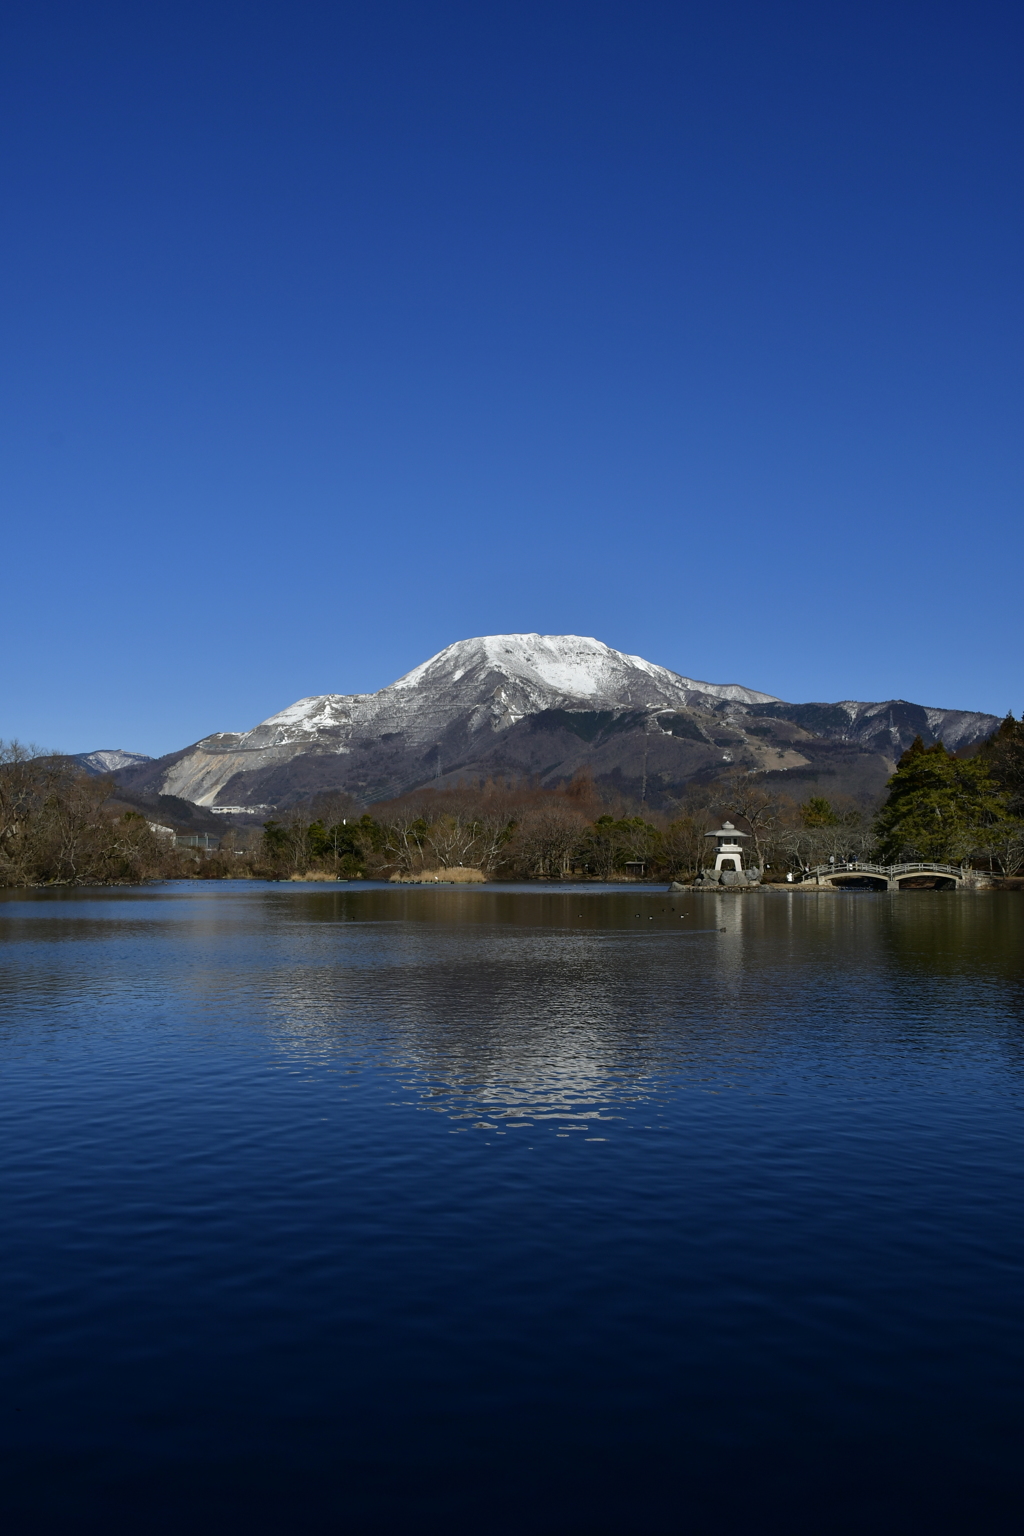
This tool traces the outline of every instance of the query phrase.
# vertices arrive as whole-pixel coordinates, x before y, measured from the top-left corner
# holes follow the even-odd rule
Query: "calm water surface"
[[[2,1483],[6,1530],[77,1532],[904,1532],[1017,1530],[1023,1479],[1024,901],[1011,894],[668,896],[656,891],[266,887],[243,883],[75,893],[6,893],[0,904],[0,1123],[3,1132]]]

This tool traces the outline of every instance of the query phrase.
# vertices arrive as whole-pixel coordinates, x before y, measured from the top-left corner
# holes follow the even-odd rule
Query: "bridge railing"
[[[892,866],[893,876],[917,872],[938,873],[957,878],[963,878],[966,872],[963,866],[924,861],[917,861],[900,864]]]
[[[859,873],[883,877],[889,880],[916,873],[929,873],[942,875],[950,878],[963,879],[965,872],[962,867],[928,861],[914,861],[885,865],[862,860],[849,860],[823,864],[805,870],[803,880],[842,873]]]

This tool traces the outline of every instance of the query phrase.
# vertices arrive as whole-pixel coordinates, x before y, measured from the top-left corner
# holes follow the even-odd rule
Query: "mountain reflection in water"
[[[564,1532],[1009,1530],[1016,1520],[1024,1342],[1020,1303],[1024,902],[996,893],[670,895],[647,889],[286,887],[239,884],[10,894],[0,901],[0,1102],[6,1158],[7,1259],[0,1322],[11,1387],[0,1413],[13,1530],[451,1530],[472,1524]]]

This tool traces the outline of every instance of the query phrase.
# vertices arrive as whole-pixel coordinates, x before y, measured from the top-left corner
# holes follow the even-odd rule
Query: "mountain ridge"
[[[149,755],[127,751],[123,749],[97,749],[89,752],[74,754],[74,758],[92,775],[102,776],[122,769],[136,767],[155,760]]]
[[[525,635],[483,636],[454,643],[374,694],[307,696],[242,733],[219,732],[153,762],[128,766],[114,775],[123,784],[175,796],[218,810],[282,807],[323,790],[344,790],[366,804],[432,783],[455,783],[459,776],[529,775],[543,782],[558,782],[584,769],[624,794],[669,801],[689,782],[738,767],[791,779],[834,780],[844,793],[876,794],[914,734],[958,748],[988,735],[999,721],[980,712],[941,710],[900,701],[793,704],[740,684],[708,684],[611,648],[590,637]]]

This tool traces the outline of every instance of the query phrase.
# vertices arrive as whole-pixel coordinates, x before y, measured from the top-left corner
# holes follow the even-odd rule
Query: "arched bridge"
[[[959,887],[972,880],[973,872],[962,867],[925,861],[883,865],[862,861],[850,861],[820,865],[805,872],[803,883],[838,885],[869,880],[880,889],[899,891],[903,883],[929,876],[946,883],[946,888]]]

